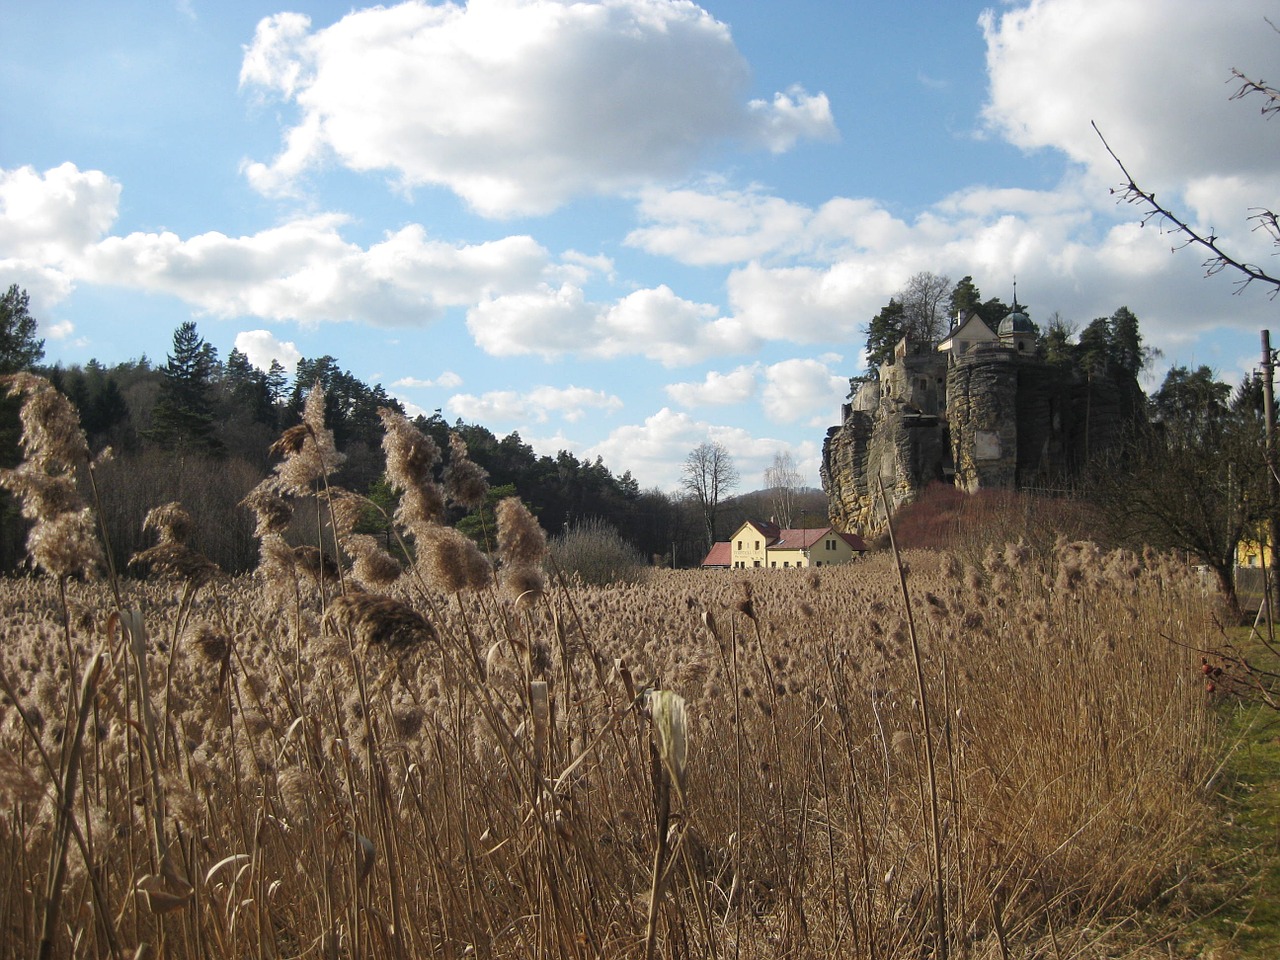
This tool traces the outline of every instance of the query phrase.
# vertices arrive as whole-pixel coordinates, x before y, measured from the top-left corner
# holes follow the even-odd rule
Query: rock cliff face
[[[883,527],[885,513],[877,490],[881,483],[894,508],[911,501],[932,481],[949,482],[969,492],[988,487],[1021,488],[1052,485],[1079,474],[1086,462],[1115,445],[1142,410],[1142,394],[1134,378],[1087,378],[1072,368],[1050,364],[995,340],[975,345],[962,355],[938,352],[932,345],[899,344],[893,363],[883,365],[876,379],[857,384],[842,412],[842,423],[827,431],[821,472],[832,521],[839,529],[873,536]]]

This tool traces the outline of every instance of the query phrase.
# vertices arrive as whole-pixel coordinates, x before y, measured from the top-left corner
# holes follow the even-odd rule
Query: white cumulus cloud
[[[825,425],[834,420],[849,389],[848,377],[833,372],[828,362],[839,362],[839,357],[832,360],[797,358],[770,364],[757,363],[741,366],[727,373],[710,371],[701,382],[684,382],[667,385],[666,392],[673,401],[685,408],[740,405],[758,396],[765,415],[774,423],[793,423],[804,420],[808,426]]]
[[[741,493],[753,488],[752,478],[761,476],[777,452],[790,451],[807,483],[817,484],[820,444],[812,441],[795,442],[778,438],[758,437],[743,428],[713,423],[664,407],[640,423],[628,424],[616,428],[602,441],[588,447],[582,455],[590,459],[600,456],[616,475],[626,470],[663,490],[678,491],[681,487],[681,467],[688,453],[704,441],[720,442],[729,452],[742,479]]]
[[[344,239],[340,231],[346,219],[335,213],[297,220],[247,236],[232,237],[219,233],[207,233],[184,239],[172,233],[139,233],[107,238],[85,253],[84,279],[170,293],[210,314],[227,317],[248,316],[313,324],[329,321],[355,321],[379,326],[418,325],[437,319],[446,307],[471,304],[482,297],[528,286],[540,278],[549,261],[548,253],[528,236],[515,236],[473,245],[458,245],[430,239],[420,224],[403,227],[366,249]]]
[[[773,364],[765,369],[761,400],[767,417],[776,423],[792,423],[803,421],[810,427],[824,426],[838,420],[840,406],[849,392],[849,378],[835,373],[824,363],[815,359],[792,359]]]
[[[1192,0],[1163,0],[1157,11],[1145,0],[1114,0],[1103,5],[1086,0],[1039,0],[997,15],[989,10],[980,20],[986,38],[990,96],[984,115],[990,128],[1023,149],[1053,148],[1082,164],[1099,183],[1118,187],[1124,178],[1090,125],[1095,122],[1139,184],[1171,203],[1178,194],[1190,204],[1185,212],[1233,242],[1256,246],[1257,237],[1249,237],[1248,208],[1280,192],[1280,173],[1273,164],[1275,132],[1259,115],[1261,99],[1228,100],[1240,85],[1229,79],[1233,67],[1256,79],[1271,79],[1278,37],[1266,18],[1275,16],[1275,5],[1265,0],[1241,0],[1227,4],[1207,4]],[[1236,188],[1241,179],[1249,185],[1244,198]],[[1158,54],[1134,56],[1136,48]]]
[[[262,371],[268,371],[273,360],[278,361],[286,371],[293,371],[302,355],[293,341],[282,341],[268,330],[258,329],[238,333],[234,340],[234,347],[245,355],[253,366]]]
[[[413,1],[355,11],[328,27],[316,29],[301,14],[281,14],[261,20],[243,59],[241,85],[295,103],[300,115],[274,160],[245,164],[253,184],[266,191],[290,190],[296,178],[330,157],[356,171],[387,171],[406,185],[444,185],[485,216],[546,213],[576,195],[627,191],[653,181],[685,175],[717,142],[736,141],[782,152],[801,138],[832,138],[836,131],[826,96],[794,87],[770,100],[745,100],[750,69],[734,45],[728,27],[693,3],[661,0],[612,0],[600,3],[564,3],[557,0],[472,0],[466,4]]]
[[[482,302],[468,312],[467,325],[478,345],[488,353],[499,356],[537,355],[550,359],[573,355],[603,358],[642,356],[669,366],[693,363],[712,356],[746,350],[758,343],[734,318],[721,317],[716,306],[685,301],[666,286],[636,291],[613,303],[589,302],[581,288],[565,283],[559,287],[509,295]]]
[[[0,171],[0,253],[7,258],[22,259],[48,265],[62,264],[76,257],[85,247],[101,238],[116,219],[121,187],[100,171],[81,171],[70,162],[40,173],[30,166]]]
[[[61,321],[45,326],[40,324],[40,331],[50,339],[57,341],[69,340],[74,335],[75,329],[74,323],[70,321]]]
[[[727,373],[709,371],[702,382],[683,382],[670,384],[665,387],[668,397],[684,408],[694,408],[703,406],[734,405],[746,402],[757,393],[760,364],[741,366]]]
[[[466,420],[484,423],[546,422],[553,414],[570,423],[580,421],[590,410],[611,413],[623,407],[622,401],[617,396],[600,391],[572,386],[564,387],[540,386],[526,392],[508,391],[490,391],[481,395],[459,394],[450,398],[446,405],[450,412]]]
[[[428,379],[409,377],[402,378],[395,381],[392,386],[400,388],[435,388],[454,389],[463,383],[463,378],[455,372],[446,370],[437,377]]]

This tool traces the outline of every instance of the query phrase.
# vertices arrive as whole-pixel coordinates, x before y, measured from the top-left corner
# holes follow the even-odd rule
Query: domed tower
[[[997,333],[1002,343],[1021,354],[1031,355],[1035,352],[1036,331],[1032,322],[1017,302],[1015,295],[1012,311],[1000,322]]]

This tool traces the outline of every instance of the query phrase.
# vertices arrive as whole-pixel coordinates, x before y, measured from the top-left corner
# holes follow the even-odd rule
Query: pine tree
[[[289,378],[285,369],[278,359],[273,358],[266,374],[266,382],[273,405],[279,406],[286,402]]]
[[[166,448],[219,455],[223,454],[223,446],[216,432],[212,393],[213,378],[218,365],[216,350],[201,338],[194,322],[186,321],[178,327],[173,336],[173,351],[162,371],[159,396],[152,413],[152,428],[146,433],[147,438]]]
[[[29,296],[14,283],[0,299],[0,374],[10,374],[30,368],[44,356],[44,341],[35,337],[37,322],[29,313]],[[25,524],[20,518],[13,498],[6,492],[0,492],[0,568],[11,570],[24,554]],[[21,430],[19,418],[20,399],[0,394],[0,467],[15,467],[21,459],[19,441]]]
[[[14,283],[0,299],[0,374],[9,374],[28,369],[44,357],[44,340],[35,338],[37,322],[29,313],[29,295]]]
[[[255,368],[244,353],[234,347],[228,355],[224,368],[223,378],[227,403],[231,405],[230,418],[257,423],[272,427],[276,427],[276,412],[267,374]]]
[[[971,276],[966,275],[955,285],[950,294],[949,305],[951,319],[956,322],[960,322],[970,314],[981,312],[982,303],[980,293],[973,281]]]
[[[1093,320],[1080,334],[1075,350],[1078,368],[1088,377],[1105,376],[1108,369],[1111,347],[1110,321],[1105,317],[1100,317]]]
[[[870,321],[867,332],[866,351],[868,369],[874,373],[884,362],[892,360],[895,346],[905,333],[906,321],[903,304],[895,298],[891,298],[890,302]]]
[[[998,297],[992,297],[982,303],[978,310],[979,315],[983,320],[993,331],[997,329],[1002,320],[1014,311],[1011,307]]]
[[[1113,314],[1109,322],[1109,358],[1117,370],[1136,377],[1147,363],[1151,352],[1143,346],[1137,317],[1125,306],[1121,306]]]

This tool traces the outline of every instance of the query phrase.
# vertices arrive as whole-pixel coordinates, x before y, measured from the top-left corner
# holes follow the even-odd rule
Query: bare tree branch
[[[1241,83],[1240,88],[1229,98],[1233,100],[1242,99],[1254,93],[1261,93],[1266,100],[1261,110],[1263,116],[1268,117],[1280,111],[1280,92],[1262,81],[1254,81],[1237,69],[1233,68],[1231,72],[1233,77]]]
[[[1280,279],[1268,273],[1259,266],[1236,259],[1220,247],[1217,235],[1200,233],[1167,207],[1158,202],[1153,192],[1149,192],[1140,187],[1106,140],[1096,123],[1091,121],[1093,128],[1109,154],[1122,172],[1126,181],[1124,187],[1111,189],[1111,194],[1120,196],[1118,201],[1144,207],[1148,211],[1139,219],[1142,226],[1154,221],[1161,228],[1186,238],[1181,246],[1198,245],[1209,251],[1211,255],[1203,263],[1207,276],[1213,276],[1229,268],[1243,275],[1236,282],[1237,294],[1256,280],[1271,288],[1270,296],[1274,299],[1280,292]],[[1280,244],[1280,228],[1277,223],[1277,213],[1265,208],[1255,208],[1250,219],[1255,221],[1255,229],[1262,229],[1271,236],[1273,243]],[[1256,88],[1273,96],[1277,95],[1264,85],[1256,84]],[[1274,107],[1264,108],[1264,113],[1280,109],[1280,101]],[[1252,91],[1242,89],[1236,97]]]

